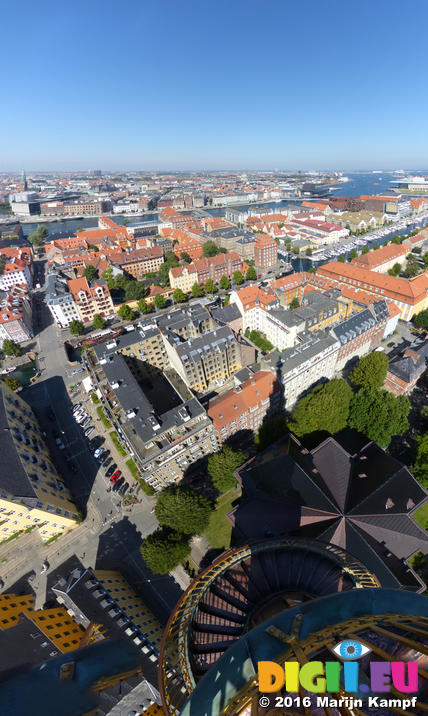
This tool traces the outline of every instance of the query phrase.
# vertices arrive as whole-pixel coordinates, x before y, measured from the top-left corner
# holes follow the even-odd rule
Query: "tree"
[[[143,314],[147,314],[151,312],[152,308],[151,304],[146,301],[145,298],[141,298],[138,302],[138,308],[139,312]]]
[[[380,248],[378,244],[374,244],[372,247],[372,250],[378,250]]]
[[[179,302],[179,303],[187,301],[186,300],[186,296],[183,291],[179,288],[176,288],[173,292],[173,298],[175,302]]]
[[[343,429],[347,423],[352,395],[352,390],[345,379],[334,379],[326,383],[316,386],[310,393],[299,400],[292,414],[291,430],[298,436],[303,436],[314,432],[323,431],[334,434]]]
[[[412,470],[414,477],[426,488],[428,488],[428,433],[425,433],[424,435],[418,438],[416,452],[415,461]]]
[[[192,296],[197,297],[201,297],[204,295],[204,291],[202,287],[198,284],[200,283],[195,282],[192,287],[191,292],[192,292]]]
[[[190,487],[183,487],[175,485],[167,488],[160,492],[156,503],[155,512],[158,521],[161,526],[168,527],[186,535],[201,534],[207,526],[211,510],[211,504],[207,498],[195,492]]]
[[[235,271],[233,274],[233,281],[238,285],[242,284],[244,280],[243,273],[242,275],[241,271]]]
[[[224,306],[225,306],[229,305],[230,301],[230,294],[227,294],[224,299]]]
[[[259,428],[255,440],[259,450],[262,451],[285,435],[289,430],[287,420],[284,415],[279,415],[264,421]]]
[[[205,293],[212,294],[216,293],[218,289],[217,288],[213,281],[210,278],[205,282],[204,287]]]
[[[401,244],[404,237],[402,237],[398,235],[394,235],[391,239],[391,243],[393,243],[399,245]]]
[[[125,303],[120,306],[120,307],[118,311],[118,314],[122,319],[127,320],[132,320],[134,316],[133,310],[128,306],[129,305]]]
[[[428,267],[428,251],[422,255],[422,259],[424,264],[424,268],[427,269]]]
[[[17,379],[13,378],[9,376],[6,376],[2,378],[2,382],[7,386],[13,391],[15,391],[22,387],[22,386],[21,382]]]
[[[357,389],[364,387],[380,388],[385,381],[389,362],[387,357],[382,351],[375,351],[360,359],[358,363],[352,371],[350,375],[350,380]]]
[[[113,271],[111,266],[108,266],[102,274],[102,278],[105,280],[107,285],[110,290],[114,288],[115,286],[115,279],[113,276]]]
[[[48,230],[45,225],[41,225],[34,231],[30,232],[28,236],[28,240],[36,247],[42,246],[45,242],[48,236]]]
[[[123,226],[126,227],[128,226],[129,222],[129,220],[125,218],[123,221]]]
[[[342,263],[345,263],[346,260],[344,255],[340,255],[337,260]]]
[[[397,276],[400,274],[401,270],[401,264],[399,263],[395,263],[392,268],[391,267],[388,271],[388,274],[392,276]]]
[[[79,224],[77,227],[76,232],[78,233],[83,231],[84,230],[83,226]]]
[[[162,294],[159,293],[155,295],[154,300],[154,304],[156,308],[160,309],[166,306],[166,297]]]
[[[368,254],[370,250],[368,246],[364,246],[361,253],[362,253],[362,255]]]
[[[209,240],[203,244],[203,255],[206,257],[211,257],[216,256],[219,252],[219,250],[217,246],[214,241],[210,240]]]
[[[306,256],[312,256],[312,250],[309,246],[306,250]]]
[[[411,254],[407,255],[406,267],[404,270],[403,275],[407,278],[414,277],[419,273],[420,267],[417,259],[415,255]]]
[[[227,276],[223,275],[220,279],[220,287],[225,290],[229,289],[230,287],[230,282]]]
[[[406,396],[395,396],[389,392],[371,387],[363,387],[352,397],[348,425],[369,438],[384,448],[388,446],[393,435],[401,435],[408,429],[409,425],[407,417],[410,410],[410,402]]]
[[[93,244],[89,243],[88,246],[88,250],[95,252],[99,252],[99,247]]]
[[[289,306],[289,310],[293,310],[299,307],[300,305],[299,299],[296,297],[294,297],[290,303]]]
[[[350,252],[349,257],[351,260],[357,258],[358,256],[358,252],[354,249],[353,248]]]
[[[84,331],[84,326],[82,322],[79,320],[75,319],[74,318],[69,325],[69,329],[71,334],[74,335],[81,335]]]
[[[414,322],[416,326],[425,330],[426,331],[428,331],[428,309],[424,309],[424,310],[418,313],[414,318]]]
[[[188,264],[192,263],[192,260],[189,254],[185,251],[184,251],[181,253],[181,257],[183,261]]]
[[[20,350],[21,350],[19,346],[14,340],[6,338],[3,342],[2,350],[5,355],[10,356],[17,356],[20,354]]]
[[[140,548],[141,554],[147,565],[154,573],[162,574],[166,574],[180,564],[190,553],[190,547],[186,536],[175,531],[165,528],[161,528],[144,539]]]
[[[132,300],[140,300],[141,298],[145,298],[148,293],[148,289],[142,281],[129,280],[125,287],[125,298],[127,301]]]
[[[233,450],[230,446],[224,445],[220,451],[213,454],[208,458],[208,473],[212,480],[214,487],[220,492],[225,492],[236,485],[236,480],[233,474],[236,469],[246,461],[247,456],[242,450]]]
[[[257,274],[255,269],[254,266],[249,266],[246,273],[246,279],[249,280],[256,280],[257,278]]]
[[[95,314],[93,319],[92,324],[95,329],[103,329],[105,326],[106,322],[104,318],[99,314]]]

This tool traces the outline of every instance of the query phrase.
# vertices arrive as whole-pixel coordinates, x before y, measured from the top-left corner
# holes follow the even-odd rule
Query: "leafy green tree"
[[[129,221],[126,217],[123,221],[123,226],[126,227],[128,226],[129,222]]]
[[[287,420],[284,415],[279,415],[264,421],[260,426],[255,437],[255,441],[258,447],[259,451],[262,451],[288,433],[289,429]]]
[[[43,245],[47,239],[48,235],[48,228],[44,225],[40,225],[36,230],[29,233],[28,239],[35,247],[39,247]]]
[[[428,331],[428,309],[424,309],[424,310],[418,313],[414,318],[414,322],[417,327],[420,328],[425,329],[423,330]]]
[[[218,247],[218,253],[227,254],[228,252],[228,250],[224,247]]]
[[[398,235],[394,235],[391,239],[391,243],[393,243],[399,245],[401,244],[404,237],[402,237]]]
[[[95,314],[92,322],[93,328],[98,329],[103,329],[105,326],[106,322],[104,318],[99,314]]]
[[[7,338],[3,340],[3,343],[2,350],[5,355],[10,356],[18,356],[20,353],[20,347],[14,340]]]
[[[71,334],[74,335],[79,335],[83,334],[84,330],[84,326],[82,322],[80,320],[74,319],[69,325],[69,329]]]
[[[406,267],[404,270],[403,274],[406,278],[410,278],[415,276],[420,272],[420,267],[418,261],[415,255],[410,254],[407,256]]]
[[[316,270],[317,271],[315,267],[311,267],[308,272],[314,274],[316,274]]]
[[[211,257],[215,256],[219,253],[219,249],[213,240],[209,240],[203,244],[203,255],[206,257]]]
[[[186,262],[185,263],[189,264],[192,263],[192,260],[188,252],[184,251],[181,254],[181,259]]]
[[[289,310],[293,310],[299,307],[300,305],[299,299],[296,297],[294,297],[290,303],[289,306]]]
[[[99,247],[93,244],[89,243],[88,246],[88,250],[95,252],[99,252]]]
[[[254,266],[249,266],[246,273],[246,279],[249,280],[256,280],[257,278],[257,274],[255,269]]]
[[[192,287],[191,292],[192,292],[192,296],[197,297],[201,297],[204,295],[204,291],[202,287],[198,284],[200,283],[195,282]]]
[[[342,263],[345,263],[346,260],[344,255],[340,255],[337,260],[338,261]]]
[[[186,296],[183,291],[179,288],[176,288],[173,292],[173,297],[174,301],[179,303],[184,302],[187,300]]]
[[[400,274],[401,270],[401,264],[399,263],[395,263],[392,268],[391,267],[388,271],[388,274],[392,276],[397,276]]]
[[[125,298],[127,301],[132,300],[139,300],[146,297],[148,293],[148,289],[145,284],[141,281],[129,280],[125,288]]]
[[[426,406],[422,406],[420,410],[420,416],[421,422],[427,425],[428,425],[428,405],[424,405]]]
[[[216,293],[218,289],[217,288],[217,287],[212,280],[212,279],[209,278],[205,283],[204,285],[204,289],[205,293],[212,294]]]
[[[77,233],[81,232],[85,229],[84,228],[83,226],[79,224],[77,227],[76,232]]]
[[[164,295],[159,293],[155,295],[154,300],[154,304],[156,308],[160,309],[165,307],[166,303],[166,299]]]
[[[92,265],[90,264],[84,268],[83,272],[83,276],[90,282],[98,278],[98,272],[96,268]]]
[[[303,436],[314,432],[323,431],[334,434],[343,429],[347,423],[352,395],[352,390],[344,379],[334,379],[326,383],[316,386],[310,393],[299,400],[292,414],[291,430],[298,436]]]
[[[350,252],[349,257],[351,260],[357,258],[358,256],[358,252],[354,249],[353,248]]]
[[[406,396],[395,396],[389,392],[371,387],[363,387],[352,397],[348,425],[383,447],[387,447],[394,435],[401,435],[409,428],[408,417],[410,409],[410,402]]]
[[[308,247],[305,252],[306,256],[312,256],[312,249],[309,247]]]
[[[369,387],[380,388],[384,383],[386,376],[389,362],[387,357],[382,351],[375,351],[360,359],[358,363],[352,371],[350,375],[350,379],[354,386],[358,389],[362,387]]]
[[[190,553],[190,547],[186,536],[175,531],[165,528],[161,528],[144,539],[140,548],[141,553],[144,560],[153,573],[166,574],[179,565]]]
[[[132,309],[125,303],[120,306],[120,307],[118,311],[118,314],[122,319],[127,320],[132,320],[134,317],[134,313]]]
[[[364,246],[361,253],[362,253],[362,255],[368,254],[370,250],[370,249],[367,245],[365,246]]]
[[[243,275],[241,271],[235,271],[233,274],[233,280],[235,284],[239,285],[243,283],[244,279]]]
[[[9,376],[4,376],[1,381],[13,391],[15,391],[22,387],[22,386],[21,382],[17,379],[13,378]]]
[[[195,492],[190,487],[172,486],[163,490],[159,494],[155,509],[155,513],[159,523],[162,526],[168,527],[184,534],[190,535],[202,533],[208,524],[210,514],[212,510],[209,500],[205,497]]]
[[[220,287],[225,290],[229,289],[230,287],[230,282],[227,276],[223,275],[220,279]]]
[[[428,488],[428,433],[426,433],[418,438],[416,452],[415,461],[412,470],[414,477],[426,488]]]
[[[372,250],[378,250],[380,248],[378,244],[374,244],[372,247]]]
[[[423,264],[424,262],[424,268],[427,269],[428,267],[428,252],[425,252],[422,256]]]
[[[214,487],[220,492],[225,492],[236,485],[236,481],[233,472],[246,461],[247,456],[242,450],[234,450],[225,444],[220,451],[213,454],[208,458],[208,473],[212,480]]]
[[[108,266],[102,274],[102,278],[105,280],[107,285],[110,290],[114,288],[115,286],[115,280],[113,276],[113,271],[111,266]]]
[[[224,306],[225,306],[229,305],[230,301],[230,294],[227,294],[224,299]]]
[[[139,312],[143,314],[147,314],[151,312],[152,308],[151,304],[147,302],[145,298],[141,298],[138,302],[138,308]]]

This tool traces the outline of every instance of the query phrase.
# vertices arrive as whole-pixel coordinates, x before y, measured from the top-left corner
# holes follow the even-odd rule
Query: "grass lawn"
[[[224,549],[229,548],[231,536],[232,526],[225,514],[232,509],[232,503],[236,498],[236,494],[233,498],[226,501],[217,509],[211,514],[208,526],[205,532],[205,536],[213,548],[219,548]]]
[[[426,504],[414,513],[414,517],[421,527],[428,529],[428,503],[426,503]]]

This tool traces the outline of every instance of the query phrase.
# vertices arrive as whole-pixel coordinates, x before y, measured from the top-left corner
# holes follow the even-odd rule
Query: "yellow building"
[[[33,594],[21,596],[10,594],[0,594],[0,630],[10,629],[17,626],[24,615],[61,653],[72,651],[87,643],[85,631],[81,626],[77,624],[64,607],[60,607],[38,610],[34,610],[35,598]]]
[[[162,626],[158,620],[133,589],[119,571],[107,570],[96,570],[94,573],[96,578],[109,593],[123,611],[132,621],[148,638],[151,643],[160,648],[163,630]]]
[[[185,266],[174,267],[170,269],[169,274],[170,284],[173,289],[179,288],[185,293],[190,293],[194,283],[198,283],[198,274],[194,265],[190,264]]]
[[[19,396],[3,385],[1,390],[0,405],[0,449],[2,456],[2,468],[0,478],[0,543],[12,535],[29,529],[37,528],[43,541],[67,531],[74,527],[78,518],[78,511],[68,490],[58,474],[52,461],[39,426],[32,410]]]

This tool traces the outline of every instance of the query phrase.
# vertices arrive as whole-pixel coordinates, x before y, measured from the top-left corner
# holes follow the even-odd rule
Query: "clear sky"
[[[428,0],[357,0],[121,0],[74,0],[70,2],[22,0],[2,6],[0,54],[0,170],[100,169],[339,168],[428,168],[428,61],[426,34],[428,15]]]

